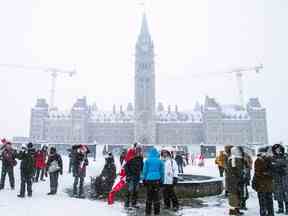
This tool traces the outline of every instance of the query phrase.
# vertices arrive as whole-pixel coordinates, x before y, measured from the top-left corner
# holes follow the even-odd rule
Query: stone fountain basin
[[[223,191],[223,183],[222,179],[212,177],[208,176],[196,175],[181,174],[180,176],[179,174],[179,179],[178,183],[175,187],[175,189],[176,193],[179,198],[195,198],[209,196],[213,196],[221,194]]]
[[[207,176],[193,175],[181,174],[183,175],[179,175],[179,180],[176,186],[175,187],[175,191],[178,198],[181,199],[185,200],[195,198],[210,196],[220,195],[223,191],[223,184],[222,179]],[[139,199],[144,200],[146,196],[146,193],[145,186],[141,186],[138,195]],[[121,200],[125,200],[126,188],[125,188],[118,193],[117,192],[116,199]]]

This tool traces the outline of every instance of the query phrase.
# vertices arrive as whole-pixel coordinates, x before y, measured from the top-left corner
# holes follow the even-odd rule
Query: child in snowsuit
[[[79,198],[83,198],[84,196],[84,180],[86,176],[86,168],[88,165],[88,161],[87,154],[90,152],[86,145],[75,145],[72,147],[74,151],[75,149],[75,157],[73,161],[73,174],[74,178],[73,191],[73,196],[78,196]],[[79,185],[79,191],[78,188],[78,183]]]
[[[46,177],[48,171],[50,178],[50,193],[49,191],[48,195],[55,195],[57,192],[58,186],[58,182],[59,174],[62,175],[63,173],[63,165],[61,156],[58,154],[55,147],[51,147],[49,156],[48,157],[46,172]]]
[[[0,185],[0,190],[4,189],[5,185],[6,174],[8,173],[10,185],[10,186],[13,191],[15,187],[14,170],[14,165],[15,167],[17,163],[15,157],[16,159],[16,152],[12,147],[12,143],[8,142],[4,144],[4,145],[2,148],[1,158],[2,162],[2,167]]]
[[[132,159],[128,160],[124,166],[124,168],[126,175],[127,192],[126,195],[125,208],[127,208],[130,206],[130,202],[132,203],[132,207],[137,207],[138,192],[139,188],[139,183],[143,166],[143,159],[142,150],[140,146],[135,147],[137,148],[132,148],[128,150],[126,159],[127,158],[131,158]]]
[[[46,166],[47,148],[48,147],[44,145],[41,149],[42,150],[38,150],[35,154],[35,167],[36,171],[35,176],[35,182],[38,182],[39,178],[40,175],[40,181],[45,181],[44,178],[44,177]],[[41,176],[40,174],[41,172]]]
[[[164,175],[163,188],[164,208],[169,209],[171,208],[171,203],[172,201],[173,210],[176,211],[179,209],[179,205],[177,197],[174,190],[174,186],[177,184],[178,180],[178,167],[176,161],[173,159],[171,154],[169,150],[163,149],[161,152],[162,159],[164,164]]]
[[[20,190],[20,194],[18,194],[18,197],[23,198],[25,197],[25,189],[27,186],[27,193],[30,198],[32,195],[32,180],[34,173],[34,158],[35,150],[32,143],[28,143],[27,146],[23,145],[22,146],[21,150],[17,155],[17,157],[20,161],[21,159],[20,169],[21,181]]]
[[[112,154],[113,153],[108,153],[108,155],[105,159],[105,164],[103,169],[100,175],[96,178],[95,183],[95,194],[96,198],[102,198],[103,196],[108,194],[111,190],[115,180],[116,176],[116,167],[114,162],[114,158]]]
[[[159,215],[160,213],[160,198],[159,193],[161,184],[163,183],[164,177],[164,167],[163,163],[160,159],[160,156],[157,150],[153,147],[149,150],[148,157],[144,163],[142,178],[143,178],[143,182],[146,187],[146,210],[145,208],[146,215],[151,215],[152,208],[152,204],[154,207],[154,215]]]

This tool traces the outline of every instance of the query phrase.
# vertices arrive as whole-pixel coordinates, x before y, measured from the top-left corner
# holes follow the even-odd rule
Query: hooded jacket
[[[144,163],[142,178],[145,181],[155,181],[159,180],[162,184],[163,183],[164,177],[164,165],[162,161],[160,160],[160,156],[157,150],[153,147],[149,150],[148,157]]]
[[[167,158],[163,160],[164,166],[164,179],[163,184],[173,185],[173,180],[174,178],[178,178],[178,166],[176,162],[173,158],[167,157]]]

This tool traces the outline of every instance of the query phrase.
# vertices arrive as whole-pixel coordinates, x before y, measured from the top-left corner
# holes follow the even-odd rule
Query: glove
[[[45,173],[45,177],[48,177],[48,173],[46,171]]]
[[[176,185],[178,183],[178,179],[179,178],[175,177],[173,179],[173,185]]]
[[[60,169],[60,175],[64,174],[63,173],[62,169],[61,171]]]

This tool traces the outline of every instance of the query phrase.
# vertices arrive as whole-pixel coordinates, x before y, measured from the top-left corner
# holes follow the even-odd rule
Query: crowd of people
[[[225,176],[225,194],[228,198],[228,202],[230,207],[229,211],[229,215],[240,215],[245,214],[240,210],[247,210],[246,203],[249,198],[248,187],[251,183],[252,188],[257,192],[258,201],[259,201],[260,216],[274,216],[275,213],[288,215],[288,156],[285,152],[285,148],[280,144],[274,144],[276,145],[261,147],[258,149],[257,156],[254,162],[254,174],[252,177],[253,162],[252,158],[244,148],[239,146],[226,145],[224,151],[220,151],[214,162],[218,165],[220,177]],[[273,198],[278,202],[278,210],[274,212]]]
[[[22,144],[21,148],[17,150],[13,148],[12,143],[3,139],[0,149],[0,158],[2,161],[2,166],[0,184],[0,190],[4,189],[7,174],[8,174],[11,190],[15,189],[14,169],[17,164],[17,160],[20,161],[20,192],[17,196],[23,199],[27,193],[28,198],[32,196],[32,185],[40,180],[43,181],[49,176],[50,184],[50,190],[46,195],[57,195],[59,175],[63,175],[63,164],[61,155],[57,153],[56,147],[51,146],[48,151],[48,146],[44,145],[38,150],[35,149],[32,143]],[[83,187],[86,174],[86,167],[88,164],[87,154],[90,152],[86,145],[74,145],[72,149],[73,153],[73,166],[72,164],[74,181],[73,188],[73,196],[84,197],[84,192]]]
[[[220,177],[224,177],[225,183],[225,195],[228,199],[229,207],[229,215],[240,215],[244,214],[242,210],[247,210],[246,204],[249,199],[249,184],[257,193],[260,210],[260,216],[274,216],[274,210],[273,199],[278,202],[278,209],[275,213],[283,213],[288,215],[288,154],[285,153],[285,148],[280,144],[276,144],[272,146],[259,147],[257,157],[254,162],[248,151],[241,146],[226,145],[223,151],[220,151],[215,161],[219,169],[219,173]],[[155,216],[160,214],[161,196],[163,199],[164,208],[178,211],[179,207],[179,203],[174,188],[178,181],[179,173],[183,173],[183,158],[181,158],[170,149],[164,148],[159,151],[154,147],[150,148],[144,161],[143,148],[136,143],[132,147],[120,154],[121,172],[125,173],[125,200],[124,204],[125,208],[138,208],[138,193],[141,186],[146,187],[146,205],[145,209],[146,215],[151,215],[153,210]],[[7,175],[10,183],[10,187],[13,191],[15,188],[14,170],[19,160],[20,163],[20,192],[17,196],[21,198],[32,196],[32,184],[40,181],[44,181],[49,174],[50,186],[50,191],[46,194],[51,195],[57,195],[59,175],[63,175],[63,164],[61,155],[57,153],[56,148],[43,145],[40,149],[36,150],[31,142],[17,150],[14,149],[11,142],[5,141],[0,148],[0,158],[2,161],[2,166],[0,182],[0,190],[4,189]],[[89,164],[88,158],[89,148],[85,145],[73,145],[70,150],[69,159],[69,170],[73,175],[74,179],[73,186],[73,196],[81,198],[85,197],[84,188],[84,180],[86,176],[86,169]],[[117,177],[117,171],[113,154],[110,152],[105,155],[105,164],[101,173],[95,179],[93,183],[94,189],[94,198],[100,198],[107,197],[114,185]]]
[[[125,175],[126,181],[125,200],[124,205],[125,209],[135,208],[139,208],[138,199],[139,188],[143,185],[146,189],[146,205],[145,209],[146,215],[151,215],[153,209],[154,215],[160,215],[161,196],[163,199],[164,209],[171,209],[174,211],[178,211],[179,205],[177,197],[174,188],[178,181],[178,174],[179,172],[177,163],[172,152],[168,149],[163,148],[160,152],[155,148],[151,147],[148,152],[146,160],[144,160],[143,149],[136,142],[134,146],[123,152],[120,156],[120,161],[122,168],[120,175]],[[95,180],[96,197],[106,195],[111,189],[116,177],[116,170],[113,157],[110,152],[106,158],[106,162],[102,172]],[[160,194],[162,189],[162,197]]]
[[[153,209],[155,215],[159,215],[161,198],[160,193],[162,188],[162,196],[165,209],[172,209],[176,212],[179,208],[179,204],[174,189],[175,184],[178,182],[178,173],[183,172],[183,168],[178,166],[180,162],[180,166],[184,162],[173,155],[170,149],[162,149],[160,152],[153,147],[149,151],[146,160],[144,160],[143,151],[140,145],[136,143],[119,158],[122,165],[122,170],[125,174],[126,180],[125,201],[124,205],[126,209],[133,208],[138,208],[138,194],[140,186],[146,186],[146,215],[151,215]],[[5,141],[0,148],[0,158],[2,161],[2,166],[0,184],[0,190],[4,189],[6,177],[8,173],[11,190],[15,190],[14,168],[20,160],[20,192],[17,196],[23,199],[26,195],[31,198],[33,182],[45,181],[49,174],[50,186],[50,190],[46,195],[57,195],[59,175],[63,175],[63,164],[61,155],[57,153],[56,148],[43,145],[40,149],[36,149],[32,143],[23,144],[19,150],[14,149],[11,142]],[[73,145],[69,152],[69,172],[74,176],[73,191],[73,196],[81,198],[85,198],[84,189],[84,180],[86,176],[86,169],[89,163],[88,158],[89,150],[86,145]],[[107,197],[112,188],[117,176],[115,161],[113,154],[110,152],[105,155],[105,164],[101,173],[95,179],[94,184],[94,194],[95,198]]]

